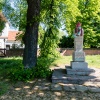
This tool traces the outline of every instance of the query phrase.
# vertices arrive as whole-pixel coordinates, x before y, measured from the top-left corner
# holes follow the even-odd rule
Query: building
[[[9,25],[10,24],[6,23],[5,27],[2,32],[1,34],[0,32],[0,48],[6,48],[5,45],[6,45],[5,42],[7,41],[8,37]]]
[[[18,33],[18,31],[8,31],[8,38],[5,44],[6,44],[6,49],[15,48],[24,48],[24,47],[20,40],[16,40],[16,37]]]
[[[18,33],[18,31],[14,30],[9,30],[9,25],[10,24],[6,23],[5,27],[2,32],[1,34],[0,32],[0,49],[4,49],[17,48],[23,48],[22,44],[20,43],[22,42],[17,40],[16,42],[16,36]]]

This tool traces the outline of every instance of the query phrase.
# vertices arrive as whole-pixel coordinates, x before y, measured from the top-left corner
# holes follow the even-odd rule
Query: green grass
[[[3,82],[0,82],[0,96],[5,93],[6,93],[9,87],[7,83]]]
[[[8,77],[10,70],[15,69],[17,69],[22,66],[22,58],[18,57],[17,58],[15,57],[12,57],[8,58],[0,58],[0,95],[1,95],[7,92],[9,88],[9,83],[8,78],[10,77]]]
[[[100,55],[93,55],[89,56],[86,56],[86,62],[88,63],[89,67],[93,67],[100,68]]]
[[[88,64],[89,68],[90,67],[100,68],[100,55],[90,55],[85,57],[87,58],[85,59]],[[60,57],[53,62],[51,66],[53,67],[54,66],[69,65],[70,65],[70,61],[72,61],[72,56],[62,56]]]
[[[65,64],[70,65],[70,62],[72,58],[71,56],[62,56],[58,58],[50,65],[52,66],[56,66],[67,65]]]
[[[23,66],[22,63],[22,58],[20,57],[11,57],[9,58],[0,58],[0,79],[2,79],[2,77],[7,77],[7,75],[8,75],[10,70],[15,69],[17,69]]]

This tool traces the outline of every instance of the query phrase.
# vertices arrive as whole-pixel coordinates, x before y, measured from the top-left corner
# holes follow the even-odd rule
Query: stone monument
[[[71,63],[71,67],[67,68],[66,66],[67,74],[70,75],[68,74],[79,75],[87,75],[91,72],[90,71],[88,67],[88,63],[86,62],[85,61],[85,52],[83,50],[83,41],[84,31],[82,27],[81,28],[81,24],[79,21],[76,25],[76,27],[74,31],[74,51],[72,55],[73,62],[72,60]]]
[[[55,83],[60,83],[75,84],[83,84],[85,82],[100,82],[99,76],[100,76],[98,73],[99,72],[100,74],[100,70],[96,69],[91,68],[93,69],[88,68],[88,64],[85,60],[85,52],[83,50],[83,43],[84,31],[81,26],[81,24],[79,21],[76,25],[76,27],[74,31],[74,51],[72,55],[72,60],[70,66],[65,66],[65,68],[62,68],[54,69],[52,76],[52,82]]]

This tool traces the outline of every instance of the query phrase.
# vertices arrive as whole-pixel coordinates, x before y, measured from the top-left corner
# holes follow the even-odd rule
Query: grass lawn
[[[86,62],[87,62],[89,67],[91,67],[100,68],[100,55],[90,55],[86,56]],[[72,61],[72,56],[62,56],[60,57],[53,62],[51,66],[57,66],[66,65],[70,65],[70,61]]]

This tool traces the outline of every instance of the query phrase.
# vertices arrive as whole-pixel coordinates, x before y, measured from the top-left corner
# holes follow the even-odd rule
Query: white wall
[[[8,37],[9,25],[10,24],[6,23],[5,27],[2,32],[0,37]],[[5,48],[4,38],[0,38],[0,48]],[[5,39],[5,43],[7,40],[8,39]]]
[[[3,40],[5,39],[0,39],[0,48],[6,48],[6,43],[7,39]]]
[[[16,48],[24,48],[24,46],[23,44],[22,46],[20,41],[7,41],[6,45],[9,45],[11,49],[12,48],[13,48],[14,43],[16,46]]]
[[[10,24],[6,23],[5,27],[2,32],[2,35],[0,36],[4,37],[8,37],[9,25]]]

